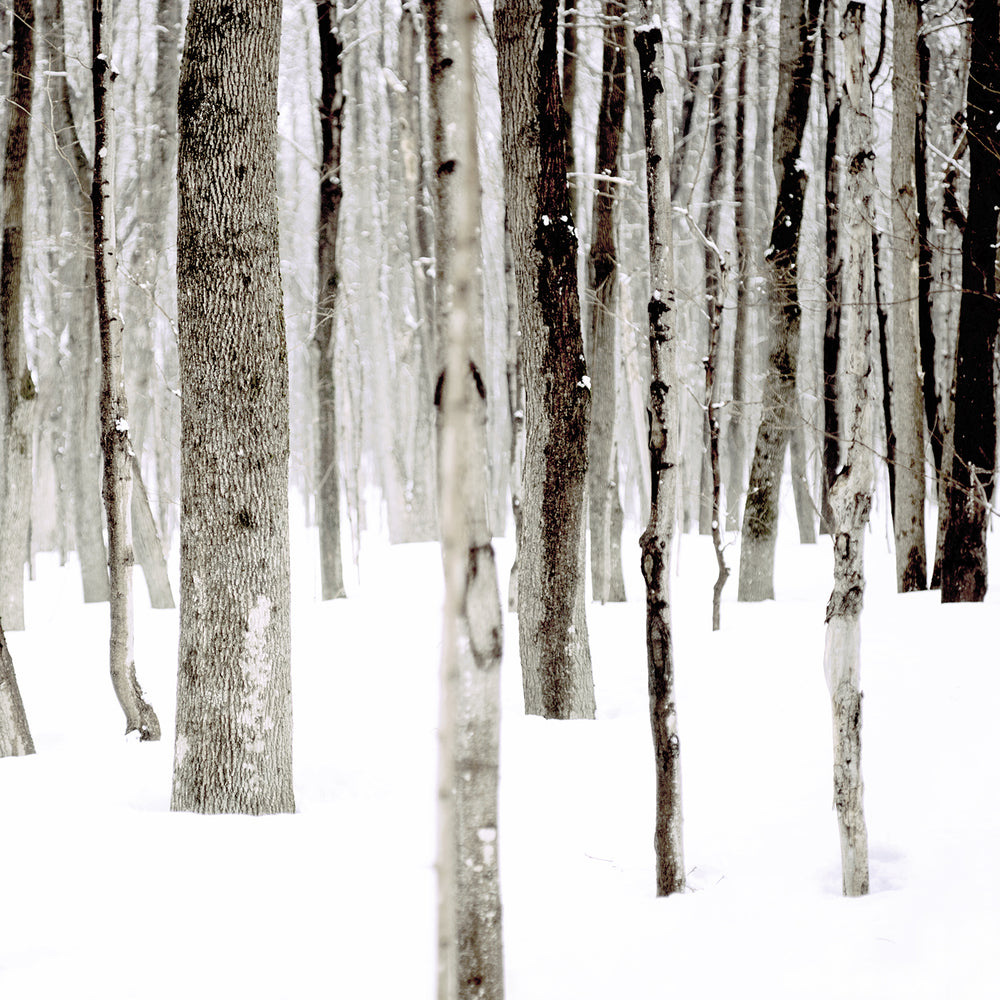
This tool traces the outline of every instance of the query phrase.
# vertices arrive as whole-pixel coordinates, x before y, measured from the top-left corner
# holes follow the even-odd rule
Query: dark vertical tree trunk
[[[820,509],[821,532],[832,533],[832,513],[829,502],[829,488],[836,477],[840,463],[840,432],[837,383],[840,348],[841,284],[841,261],[839,245],[838,207],[840,199],[840,161],[837,155],[841,104],[836,65],[837,9],[834,0],[826,0],[821,38],[823,46],[822,73],[826,113],[826,129],[824,163],[825,190],[824,209],[826,236],[826,269],[825,278],[826,304],[823,343],[823,467],[825,473],[821,480]]]
[[[651,473],[650,519],[640,540],[643,574],[646,584],[646,630],[649,703],[654,755],[656,802],[654,844],[656,855],[656,890],[658,897],[682,891],[686,883],[683,856],[680,747],[677,720],[670,589],[671,550],[676,510],[678,463],[678,381],[676,363],[676,334],[674,328],[674,252],[670,177],[667,105],[662,31],[663,9],[659,0],[639,0],[634,42],[638,53],[643,104],[650,257],[649,341],[650,353],[649,435],[648,442]]]
[[[588,474],[592,599],[600,602],[625,600],[624,591],[612,590],[612,583],[621,579],[621,566],[616,573],[611,561],[611,518],[618,492],[615,452],[617,349],[618,254],[615,236],[619,148],[624,126],[626,74],[625,21],[611,0],[605,0],[603,7],[603,75],[598,118],[592,234],[589,267],[592,301],[588,357],[591,378],[592,416],[590,433]]]
[[[207,813],[293,813],[288,490],[288,362],[280,281],[276,173],[278,55],[281,29],[281,4],[238,0],[193,0],[189,10],[179,86],[178,217],[178,295],[182,404],[181,600],[176,738],[171,809]]]
[[[34,51],[34,9],[32,0],[16,0],[14,7],[9,123],[3,166],[2,270],[0,274],[0,332],[2,347],[5,424],[3,442],[4,476],[0,507],[0,617],[12,631],[24,629],[24,566],[27,558],[32,476],[32,453],[36,389],[27,362],[22,313],[22,267],[24,244],[24,209],[29,135],[32,110]]]
[[[996,295],[997,229],[1000,210],[1000,68],[1000,6],[993,0],[968,0],[971,23],[971,56],[967,94],[967,115],[970,156],[969,206],[963,244],[962,293],[958,335],[952,478],[948,490],[949,521],[945,541],[942,580],[942,601],[983,601],[988,586],[986,538],[994,486],[996,448],[995,363],[1000,304]]]
[[[321,93],[319,109],[322,155],[319,190],[318,260],[316,313],[313,339],[317,414],[316,477],[316,498],[321,576],[321,594],[323,601],[345,597],[340,532],[340,482],[335,373],[336,321],[339,292],[339,277],[336,253],[342,190],[341,178],[341,144],[344,97],[340,56],[341,52],[336,0],[316,0],[320,48]]]
[[[145,699],[137,679],[134,658],[134,607],[132,527],[132,449],[129,431],[124,364],[124,335],[119,303],[114,173],[116,143],[112,89],[113,76],[109,62],[111,44],[101,0],[92,0],[92,71],[95,132],[92,206],[96,294],[101,350],[101,440],[103,455],[103,494],[106,512],[110,601],[110,672],[115,692],[126,718],[126,733],[138,731],[141,741],[160,739],[159,719]]]
[[[778,192],[766,262],[769,288],[772,343],[763,396],[763,410],[754,453],[743,522],[739,586],[739,601],[760,601],[774,598],[773,575],[781,475],[792,422],[800,418],[796,411],[796,384],[801,310],[799,305],[797,259],[807,177],[799,162],[808,109],[820,0],[782,0],[778,91],[774,124],[774,168]]]
[[[519,638],[527,713],[559,718],[593,718],[595,707],[584,594],[585,489],[591,400],[583,349],[577,279],[577,239],[572,220],[566,174],[566,144],[558,68],[558,0],[544,0],[540,8],[527,0],[504,0],[495,9],[507,205],[517,281],[526,400],[526,446],[519,572]]]

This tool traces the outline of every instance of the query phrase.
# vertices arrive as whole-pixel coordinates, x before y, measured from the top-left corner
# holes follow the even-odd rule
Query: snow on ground
[[[653,881],[651,744],[646,713],[643,593],[634,538],[627,546],[630,604],[589,609],[599,717],[596,722],[551,722],[522,716],[515,615],[507,619],[500,835],[509,1000],[695,1000],[740,997],[798,1000],[977,1000],[1000,995],[1000,914],[997,605],[941,607],[935,594],[895,596],[891,556],[878,527],[868,540],[869,585],[863,622],[864,766],[873,892],[863,899],[842,899],[832,785],[831,717],[822,669],[823,619],[832,566],[828,542],[801,548],[786,525],[777,560],[777,601],[749,607],[735,603],[737,552],[731,547],[721,633],[709,631],[714,562],[708,538],[683,537],[674,591],[688,892],[656,900]],[[169,813],[177,613],[148,610],[137,579],[137,667],[166,734],[159,746],[122,739],[123,722],[106,673],[107,606],[82,606],[76,570],[42,556],[26,594],[28,631],[8,635],[38,754],[0,761],[0,997],[4,1000],[178,998],[434,997],[434,873],[437,676],[442,585],[437,547],[393,547],[367,537],[349,601],[317,603],[314,565],[306,536],[296,541],[293,631],[297,815],[265,818],[180,816]],[[499,542],[501,567],[509,565],[509,545]]]

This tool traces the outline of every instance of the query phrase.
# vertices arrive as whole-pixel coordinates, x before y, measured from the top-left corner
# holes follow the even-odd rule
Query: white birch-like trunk
[[[863,786],[861,765],[860,618],[864,587],[863,542],[870,509],[873,478],[872,404],[866,388],[871,369],[871,329],[873,270],[871,235],[874,224],[874,190],[872,98],[863,49],[864,3],[850,2],[844,12],[846,96],[843,107],[846,169],[842,213],[845,253],[843,324],[844,372],[841,385],[845,426],[845,462],[830,490],[834,545],[834,585],[827,610],[824,670],[832,702],[834,749],[834,793],[840,833],[844,895],[852,896],[867,894],[869,884],[867,834],[863,810]]]
[[[480,193],[476,140],[477,106],[472,62],[475,10],[469,0],[433,0],[426,4],[433,147],[436,260],[435,327],[441,338],[438,351],[444,366],[438,381],[441,533],[445,578],[445,610],[443,623],[438,808],[439,1000],[502,1000],[504,989],[498,853],[498,802],[502,623],[499,587],[487,511],[486,401],[482,378],[484,347],[479,223]]]

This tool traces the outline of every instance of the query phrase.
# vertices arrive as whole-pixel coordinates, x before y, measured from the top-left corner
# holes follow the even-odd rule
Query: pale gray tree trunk
[[[111,43],[102,0],[92,0],[92,71],[95,132],[92,201],[95,273],[102,373],[100,415],[103,458],[103,495],[106,509],[110,595],[110,671],[114,689],[126,718],[126,733],[138,731],[141,741],[160,739],[160,726],[154,710],[145,700],[136,676],[134,657],[134,603],[131,505],[132,501],[132,450],[129,433],[124,364],[124,337],[119,300],[114,174],[115,162],[114,105],[112,96]]]
[[[602,7],[603,29],[603,68],[601,94],[598,114],[592,232],[588,271],[592,297],[587,358],[592,381],[592,417],[589,441],[588,490],[592,599],[601,603],[626,600],[620,560],[620,534],[618,540],[619,563],[616,568],[612,561],[615,540],[612,535],[613,512],[618,505],[619,490],[615,442],[617,355],[618,250],[615,237],[616,205],[620,193],[618,155],[624,124],[626,73],[625,21],[611,0],[604,0]]]
[[[509,229],[505,215],[504,240],[504,266],[507,307],[507,375],[508,403],[510,419],[510,497],[514,525],[515,555],[511,566],[508,585],[508,612],[518,612],[518,576],[522,515],[522,478],[525,448],[525,394],[521,356],[521,335],[518,311],[516,282]]]
[[[35,750],[23,704],[17,683],[12,659],[5,639],[2,623],[0,623],[0,757],[34,754]]]
[[[432,0],[426,4],[436,242],[435,319],[443,368],[438,381],[441,533],[446,595],[443,627],[439,778],[439,997],[460,1000],[501,1000],[504,994],[502,934],[498,855],[498,803],[502,621],[498,579],[489,525],[486,450],[486,401],[482,376],[484,347],[479,220],[480,200],[476,126],[477,107],[473,60],[475,9],[469,0]]]
[[[796,405],[796,385],[801,317],[798,290],[798,250],[807,178],[800,161],[802,142],[808,111],[820,0],[781,0],[779,80],[774,119],[773,165],[778,191],[766,261],[772,338],[763,396],[763,408],[750,475],[743,521],[738,594],[740,602],[774,599],[774,560],[777,537],[779,495],[784,458],[793,423],[800,419]]]
[[[875,223],[874,204],[875,191],[871,89],[863,49],[865,4],[853,2],[847,4],[843,21],[846,71],[846,94],[843,106],[846,169],[842,214],[845,250],[843,321],[845,357],[842,387],[845,421],[845,464],[830,489],[834,543],[834,587],[827,607],[824,670],[832,701],[834,750],[834,794],[839,824],[844,895],[852,896],[867,894],[869,884],[867,834],[864,816],[861,764],[860,617],[864,586],[863,545],[870,510],[873,479],[873,424],[869,385],[872,360],[871,344],[873,267],[870,237]]]
[[[13,51],[7,137],[3,169],[2,266],[0,281],[0,325],[2,329],[3,382],[6,418],[3,439],[4,477],[0,505],[0,617],[12,631],[24,629],[24,568],[29,549],[28,538],[32,480],[32,460],[36,390],[27,362],[22,310],[22,267],[24,244],[24,208],[29,136],[32,108],[34,49],[34,9],[32,0],[16,0],[13,12]]]
[[[133,531],[133,545],[136,561],[142,568],[146,583],[151,607],[157,609],[173,609],[175,604],[163,547],[147,493],[138,456],[133,453],[131,457],[132,475],[132,504],[131,511]]]
[[[521,353],[526,391],[526,442],[519,572],[519,640],[527,713],[559,718],[593,718],[595,707],[584,593],[585,492],[590,405],[589,378],[584,360],[576,266],[577,246],[566,178],[566,150],[557,56],[559,0],[544,0],[540,7],[525,0],[503,0],[495,9],[506,193],[517,284],[522,336]]]
[[[919,252],[915,162],[918,89],[917,41],[917,0],[894,0],[893,59],[893,111],[891,164],[892,210],[892,269],[893,291],[890,315],[892,334],[892,423],[895,436],[895,501],[893,510],[897,591],[902,592],[926,589],[927,570],[924,512],[924,424],[923,389],[920,378],[920,343],[918,315],[919,289]]]
[[[322,600],[345,598],[341,549],[340,510],[340,481],[335,370],[336,322],[340,283],[337,262],[337,241],[343,188],[341,182],[341,144],[344,101],[341,60],[341,44],[336,0],[316,0],[320,50],[321,96],[319,110],[322,156],[320,172],[316,318],[313,339],[317,417],[316,496]]]
[[[235,0],[193,0],[189,11],[179,87],[178,220],[178,294],[182,403],[181,604],[176,738],[171,809],[209,813],[293,813],[288,492],[289,435],[287,358],[279,265],[276,178],[277,85],[282,4]]]
[[[649,339],[651,368],[648,410],[651,499],[649,521],[641,539],[642,569],[646,585],[646,629],[649,702],[656,778],[656,812],[654,842],[656,857],[656,892],[659,897],[684,890],[685,883],[682,830],[680,747],[677,719],[670,594],[671,549],[676,511],[678,460],[678,381],[676,363],[676,333],[674,327],[674,250],[671,215],[670,156],[662,31],[663,5],[659,0],[639,0],[634,40],[639,55],[644,118],[650,259]]]

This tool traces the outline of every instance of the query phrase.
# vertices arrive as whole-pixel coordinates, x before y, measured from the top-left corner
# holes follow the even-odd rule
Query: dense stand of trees
[[[859,617],[863,590],[862,542],[874,496],[889,480],[900,592],[940,585],[944,601],[982,601],[988,584],[986,548],[995,476],[998,223],[1000,181],[1000,25],[994,0],[883,2],[878,18],[828,0],[579,2],[498,0],[490,10],[464,0],[258,3],[191,0],[184,30],[179,0],[117,4],[113,26],[101,0],[15,0],[3,16],[3,363],[0,618],[8,630],[24,629],[23,579],[38,551],[76,552],[84,600],[112,602],[112,675],[131,730],[159,735],[131,658],[131,565],[141,563],[154,606],[172,605],[165,553],[179,548],[181,608],[173,808],[209,812],[292,812],[289,493],[318,532],[323,600],[346,594],[342,533],[356,562],[363,531],[384,528],[393,542],[442,540],[447,587],[442,685],[442,901],[442,989],[442,996],[502,996],[496,809],[501,606],[492,543],[512,510],[518,557],[511,583],[527,712],[562,719],[595,717],[585,589],[598,601],[623,600],[621,532],[626,513],[641,523],[651,724],[656,764],[656,882],[661,895],[684,888],[679,755],[670,598],[671,545],[696,516],[716,545],[715,627],[726,573],[724,533],[740,533],[739,600],[772,599],[787,453],[800,539],[814,541],[816,521],[832,538],[835,565],[824,663],[834,710],[836,791],[846,894],[868,891],[860,767]],[[33,749],[7,647],[0,630],[0,755]],[[938,531],[930,568],[925,523],[936,505]],[[463,767],[479,777],[467,790],[454,777]]]

